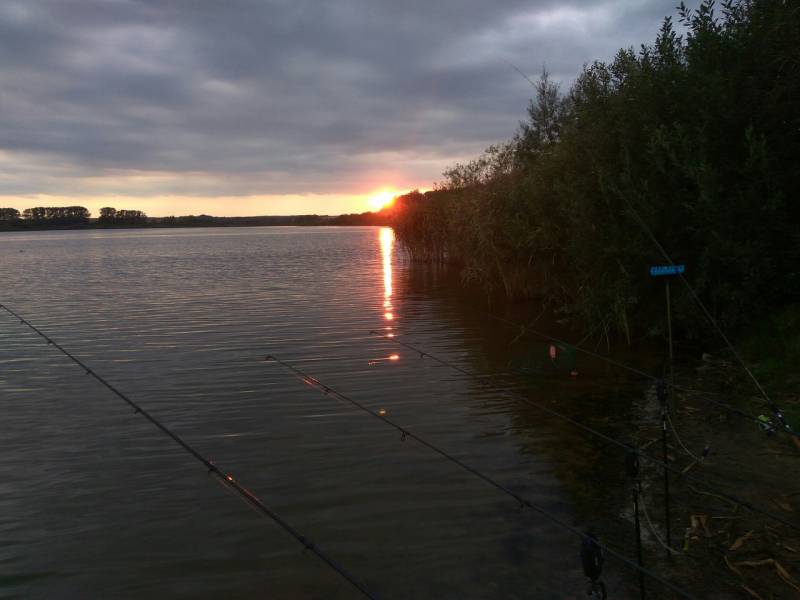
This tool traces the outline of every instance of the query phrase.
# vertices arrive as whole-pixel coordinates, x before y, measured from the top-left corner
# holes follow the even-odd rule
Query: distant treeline
[[[91,220],[91,214],[85,207],[74,206],[70,207],[38,207],[26,209],[21,213],[13,208],[0,208],[0,230],[37,229],[58,228],[62,229],[85,228],[162,227],[208,227],[231,226],[267,226],[386,225],[390,222],[386,212],[351,214],[335,216],[311,215],[277,216],[217,217],[206,215],[199,215],[159,217],[148,217],[144,212],[137,210],[120,210],[110,207],[101,208],[99,218]]]
[[[30,225],[73,226],[86,226],[89,221],[90,213],[85,207],[77,206],[67,207],[38,207],[25,209],[22,214],[14,208],[0,208],[0,226],[8,227]]]
[[[399,239],[416,259],[460,264],[464,278],[488,288],[501,288],[511,297],[537,297],[583,329],[630,336],[663,332],[663,287],[648,276],[647,267],[665,262],[639,220],[643,222],[677,262],[685,262],[689,281],[724,326],[735,328],[748,323],[768,309],[800,301],[800,53],[800,10],[797,3],[780,0],[721,1],[721,15],[708,0],[695,11],[677,8],[684,35],[679,35],[667,17],[653,45],[620,50],[612,62],[586,65],[566,95],[544,74],[538,82],[525,119],[512,141],[492,147],[472,162],[451,167],[433,192],[407,194],[397,201],[394,226]],[[687,328],[700,321],[686,294],[676,293],[674,308]]]
[[[100,215],[98,223],[104,226],[143,226],[148,224],[148,217],[144,212],[137,210],[118,210],[112,207],[104,207],[100,209]]]

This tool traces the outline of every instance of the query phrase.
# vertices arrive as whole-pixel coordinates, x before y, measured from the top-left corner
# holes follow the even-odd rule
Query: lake
[[[590,526],[619,535],[615,546],[631,551],[632,533],[620,526],[619,497],[628,498],[620,466],[601,473],[594,464],[613,452],[529,407],[370,331],[386,332],[475,373],[504,372],[510,359],[540,351],[531,343],[520,349],[517,333],[476,311],[444,274],[409,263],[395,246],[391,230],[375,228],[271,228],[59,231],[0,234],[0,301],[20,313],[209,457],[384,598],[585,598],[586,582],[578,557],[581,540],[441,457],[352,406],[307,385],[264,356],[272,354],[402,425],[581,530]],[[311,553],[221,485],[166,436],[14,318],[0,310],[0,394],[4,413],[0,438],[0,598],[356,598],[358,594]],[[584,417],[602,419],[608,404],[638,393],[623,379],[586,364],[586,381],[545,372],[539,380],[505,378],[521,395],[568,408],[580,405]],[[611,560],[605,578],[616,598],[624,597],[635,578]],[[594,380],[616,390],[597,392]]]

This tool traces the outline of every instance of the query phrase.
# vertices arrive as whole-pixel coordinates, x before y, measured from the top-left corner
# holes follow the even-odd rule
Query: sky
[[[217,216],[350,213],[374,209],[389,193],[431,188],[448,166],[474,157],[489,145],[511,138],[524,116],[533,88],[511,65],[535,79],[545,67],[565,91],[586,62],[612,59],[617,49],[652,42],[665,15],[675,15],[676,0],[492,0],[3,0],[0,4],[0,207],[83,205],[96,216],[101,206],[142,210],[151,216],[209,214]]]

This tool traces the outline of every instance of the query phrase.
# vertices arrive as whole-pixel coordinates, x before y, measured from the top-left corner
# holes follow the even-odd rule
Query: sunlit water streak
[[[262,359],[273,353],[436,443],[569,521],[573,511],[547,454],[534,449],[554,444],[552,431],[518,421],[509,402],[460,375],[369,334],[370,329],[409,333],[417,343],[477,371],[488,368],[468,347],[479,333],[454,324],[447,305],[412,286],[407,264],[397,259],[392,231],[378,228],[254,228],[153,231],[42,232],[0,235],[0,298],[49,334],[235,476],[386,598],[562,598],[584,593],[575,540],[533,514],[519,512],[507,498],[352,408],[321,394]],[[217,486],[161,434],[10,317],[0,316],[0,392],[4,413],[0,447],[0,596],[35,598],[139,597],[210,598],[349,598],[354,592],[273,526],[263,522]]]

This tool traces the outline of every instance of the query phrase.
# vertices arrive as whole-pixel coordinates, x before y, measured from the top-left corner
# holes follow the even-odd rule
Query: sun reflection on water
[[[393,231],[390,227],[385,227],[380,229],[380,240],[383,263],[384,297],[384,307],[391,307],[392,287],[392,256],[395,236]]]
[[[383,301],[384,317],[385,321],[392,322],[395,318],[392,300],[393,290],[393,282],[392,261],[395,238],[394,232],[391,228],[385,227],[380,229],[379,238],[381,249],[383,270],[384,297]],[[386,326],[387,335],[393,338],[392,326]],[[393,361],[399,359],[399,355],[393,355],[388,358]]]
[[[383,269],[384,299],[383,303],[385,319],[390,321],[394,319],[392,302],[393,288],[392,257],[395,237],[392,228],[385,227],[380,230],[379,237],[381,249]]]

